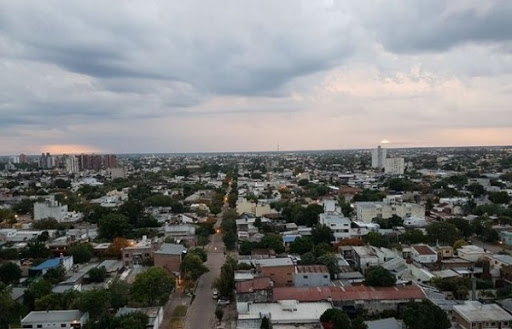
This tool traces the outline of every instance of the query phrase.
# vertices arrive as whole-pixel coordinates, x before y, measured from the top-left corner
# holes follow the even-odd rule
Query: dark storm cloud
[[[460,2],[444,0],[421,0],[419,1],[391,1],[381,2],[378,11],[382,14],[374,16],[375,20],[367,23],[370,29],[375,29],[376,34],[385,47],[394,52],[412,52],[419,53],[429,51],[440,52],[465,43],[474,43],[495,44],[512,41],[512,1],[505,0],[491,1],[474,1]]]

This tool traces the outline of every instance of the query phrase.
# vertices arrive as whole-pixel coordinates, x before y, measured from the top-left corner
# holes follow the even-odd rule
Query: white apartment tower
[[[387,155],[386,150],[379,145],[377,148],[372,150],[372,167],[375,168],[379,169],[383,169],[385,165],[385,160]]]
[[[404,158],[386,158],[384,164],[385,174],[392,175],[403,175],[405,171],[405,163]]]

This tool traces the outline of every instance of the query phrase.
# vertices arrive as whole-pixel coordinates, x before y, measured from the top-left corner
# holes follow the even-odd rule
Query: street
[[[212,285],[214,281],[220,274],[220,269],[224,263],[225,259],[224,250],[224,246],[221,233],[217,233],[211,236],[211,242],[208,248],[208,258],[206,265],[210,271],[200,277],[199,281],[195,292],[196,296],[189,309],[185,326],[185,329],[200,329],[213,328],[215,324],[215,317],[216,301],[212,297]]]

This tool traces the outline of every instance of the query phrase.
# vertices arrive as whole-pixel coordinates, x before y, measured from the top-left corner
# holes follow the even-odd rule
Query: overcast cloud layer
[[[391,140],[391,146],[512,145],[512,1],[427,0],[423,1],[234,1],[46,1],[0,0],[0,154],[52,152],[175,152],[275,150],[279,143],[281,150],[373,147],[382,140]]]

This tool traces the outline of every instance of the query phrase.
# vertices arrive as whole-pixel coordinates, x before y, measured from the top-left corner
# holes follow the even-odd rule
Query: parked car
[[[212,296],[213,299],[218,299],[218,291],[215,289],[213,289]]]
[[[217,305],[222,306],[229,305],[230,303],[231,302],[227,299],[220,298],[217,302]]]

